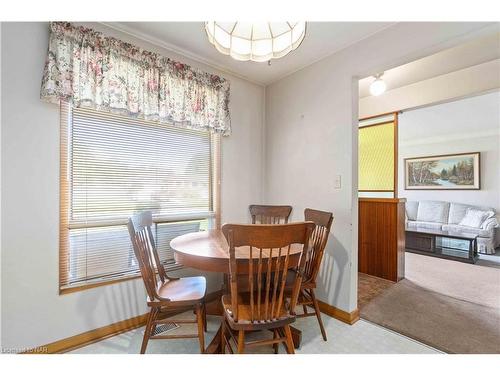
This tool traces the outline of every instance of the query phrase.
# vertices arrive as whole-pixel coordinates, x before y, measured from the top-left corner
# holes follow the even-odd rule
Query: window
[[[387,197],[394,198],[396,195],[397,187],[397,114],[386,115],[359,121],[359,156],[358,160],[359,170],[358,185],[360,197]]]
[[[154,225],[153,230],[161,260],[167,268],[177,267],[169,244],[171,239],[181,234],[207,229],[215,225],[218,187],[219,137],[206,132],[181,128],[85,109],[72,109],[69,104],[61,103],[61,219],[60,238],[60,292],[95,285],[140,275],[126,225],[129,217],[138,211],[149,210],[153,211]]]

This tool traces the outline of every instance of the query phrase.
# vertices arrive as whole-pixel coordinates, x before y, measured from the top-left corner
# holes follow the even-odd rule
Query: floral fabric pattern
[[[64,22],[51,22],[50,26],[49,47],[42,80],[41,99],[58,104],[61,100],[70,101],[74,107],[86,107],[104,111],[124,114],[128,116],[190,128],[207,130],[227,135],[231,133],[229,106],[229,98],[230,88],[227,80],[216,75],[204,72],[168,58],[142,49],[88,28],[74,26]]]

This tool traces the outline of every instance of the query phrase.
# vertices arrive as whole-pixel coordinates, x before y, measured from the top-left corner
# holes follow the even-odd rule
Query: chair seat
[[[171,280],[166,282],[158,288],[158,295],[162,298],[166,298],[170,299],[172,303],[193,302],[201,301],[204,299],[206,292],[206,279],[202,275],[197,277],[188,277]]]
[[[289,324],[295,322],[295,316],[291,315],[287,312],[289,304],[287,300],[283,301],[278,318],[270,320],[265,320],[264,311],[264,296],[261,297],[261,320],[256,320],[252,321],[251,316],[250,293],[244,293],[238,294],[238,322],[235,322],[232,315],[231,295],[222,295],[222,303],[226,317],[232,329],[257,330],[269,329],[278,326],[283,326],[283,324]],[[257,309],[257,297],[254,292],[254,313]],[[259,318],[254,315],[254,319]]]

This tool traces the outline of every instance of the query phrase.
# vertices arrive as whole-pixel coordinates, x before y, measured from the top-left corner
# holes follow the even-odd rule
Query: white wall
[[[1,281],[2,295],[2,346],[13,348],[31,347],[48,343],[144,313],[146,309],[144,288],[140,280],[125,282],[60,296],[58,290],[59,161],[59,111],[57,106],[43,102],[38,97],[48,42],[48,23],[3,23],[1,35],[2,91],[1,187],[2,277]],[[223,140],[222,193],[222,213],[224,221],[247,222],[248,204],[261,201],[261,154],[263,88],[226,74],[221,74],[231,81],[231,110],[233,134]],[[208,71],[215,70],[112,30],[107,30],[113,35]],[[219,289],[221,281],[217,274],[209,276],[209,290]],[[102,29],[102,25],[90,25]]]
[[[231,107],[233,134],[223,142],[223,221],[248,221],[247,205],[262,200],[275,203],[283,202],[294,204],[294,219],[302,219],[302,209],[308,206],[332,210],[336,216],[320,284],[320,298],[346,311],[355,310],[357,294],[357,159],[357,79],[410,61],[451,46],[468,37],[468,33],[488,25],[481,23],[408,23],[399,24],[275,83],[267,89],[265,104],[263,88],[225,74],[231,81]],[[59,112],[56,106],[39,101],[39,89],[47,46],[47,23],[3,23],[2,28],[2,161],[1,229],[2,233],[2,347],[20,347],[41,345],[146,312],[143,286],[139,280],[111,285],[62,296],[58,295]],[[210,71],[212,69],[113,30],[106,30],[110,34]],[[332,188],[335,174],[341,174],[343,186],[339,191]],[[263,134],[263,111],[265,107],[267,132]],[[90,25],[104,30],[103,25]],[[262,150],[262,139],[267,142]]]
[[[404,112],[399,117],[399,150],[398,193],[400,197],[405,197],[409,200],[443,200],[492,207],[500,211],[500,92],[496,92]],[[481,190],[467,191],[440,191],[404,190],[404,158],[470,152],[481,152]]]
[[[420,107],[479,94],[491,91],[500,88],[500,59],[495,59],[487,62],[462,69],[449,73],[390,90],[377,97],[371,96],[364,97],[359,100],[359,114],[360,118],[368,117],[390,112]]]
[[[318,298],[345,311],[354,311],[357,306],[357,140],[358,94],[357,79],[406,63],[462,42],[471,36],[470,32],[486,26],[485,24],[463,23],[400,23],[291,75],[271,85],[266,88],[266,149],[265,200],[269,203],[289,203],[294,205],[293,219],[301,219],[304,207],[310,207],[333,211],[335,218],[319,281]],[[342,187],[334,190],[334,181],[336,174],[342,177]]]

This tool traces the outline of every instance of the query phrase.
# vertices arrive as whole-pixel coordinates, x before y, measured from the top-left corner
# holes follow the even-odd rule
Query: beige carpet
[[[406,258],[406,279],[388,288],[361,309],[361,317],[449,353],[500,353],[500,269],[480,266],[407,253]]]
[[[500,310],[500,268],[486,267],[475,264],[464,263],[410,253],[406,253],[405,262],[405,278],[418,286],[444,295],[490,307]]]

